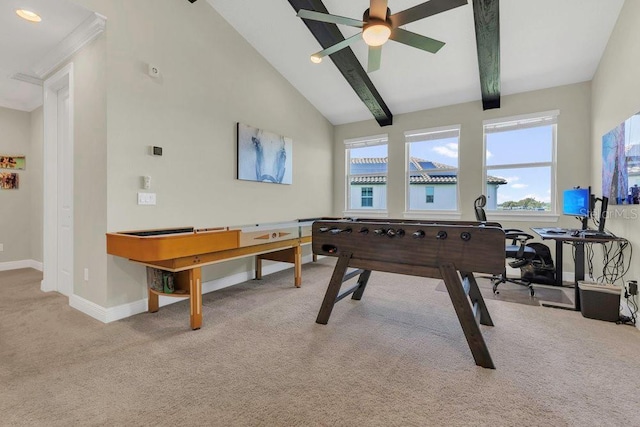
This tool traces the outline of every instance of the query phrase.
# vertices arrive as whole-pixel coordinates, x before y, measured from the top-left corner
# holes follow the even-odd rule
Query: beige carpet
[[[549,303],[569,306],[573,306],[574,292],[573,288],[558,287],[547,285],[534,284],[534,296],[531,297],[529,287],[509,282],[499,284],[498,289],[498,293],[493,293],[493,285],[491,281],[483,277],[476,279],[483,298],[488,299],[537,306],[545,303]],[[446,285],[441,280],[436,287],[436,291],[447,292]]]
[[[361,302],[345,299],[337,304],[327,326],[314,323],[332,270],[332,258],[303,267],[303,288],[294,289],[290,270],[204,296],[204,327],[198,331],[188,329],[188,301],[105,325],[69,307],[64,296],[39,292],[40,274],[30,269],[0,273],[0,426],[173,426],[178,425],[255,426],[640,426],[640,414],[636,402],[640,372],[640,332],[636,328],[581,317],[581,313],[487,300],[496,327],[481,327],[497,369],[485,369],[475,366],[447,293],[435,291],[437,281],[374,272]]]

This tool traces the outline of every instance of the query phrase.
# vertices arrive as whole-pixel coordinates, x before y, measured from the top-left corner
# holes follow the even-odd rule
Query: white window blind
[[[559,114],[559,110],[551,111],[513,117],[497,119],[483,121],[483,125],[485,134],[523,129],[536,127],[555,124],[557,123],[557,118]]]
[[[450,138],[455,138],[459,136],[460,130],[460,125],[452,126],[439,128],[408,131],[404,133],[405,137],[405,142],[409,143],[413,142],[430,141],[443,139]]]

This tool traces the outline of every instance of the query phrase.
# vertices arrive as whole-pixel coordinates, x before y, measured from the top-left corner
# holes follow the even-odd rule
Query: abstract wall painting
[[[237,128],[237,179],[280,184],[292,184],[292,139],[261,129],[238,123]]]
[[[609,204],[640,204],[640,112],[621,123],[602,137],[602,195],[609,198]]]
[[[0,190],[4,190],[19,189],[19,175],[16,173],[4,172],[0,172]]]
[[[24,156],[16,156],[0,155],[0,169],[15,169],[24,170],[26,161]]]

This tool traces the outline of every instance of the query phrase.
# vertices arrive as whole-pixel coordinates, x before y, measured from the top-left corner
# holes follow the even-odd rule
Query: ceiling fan
[[[362,20],[345,17],[304,9],[299,10],[297,16],[303,19],[345,25],[353,27],[362,28],[362,32],[350,37],[310,56],[313,63],[320,63],[323,57],[336,52],[352,44],[362,38],[368,46],[368,61],[367,72],[373,72],[380,68],[382,45],[390,39],[434,54],[443,47],[445,43],[401,28],[404,25],[467,4],[467,0],[431,0],[391,15],[387,5],[389,0],[370,0],[370,7],[364,12]]]

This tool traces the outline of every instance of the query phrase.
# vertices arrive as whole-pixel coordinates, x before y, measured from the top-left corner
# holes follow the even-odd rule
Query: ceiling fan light
[[[363,31],[362,36],[366,44],[370,46],[380,46],[384,44],[389,38],[391,34],[391,28],[387,24],[383,23],[376,23],[366,27]]]
[[[318,64],[322,62],[322,57],[316,54],[314,54],[310,56],[311,63],[312,62]]]
[[[28,21],[33,22],[41,22],[41,17],[37,14],[31,11],[24,9],[18,9],[17,11],[16,9],[16,14],[20,17]]]

